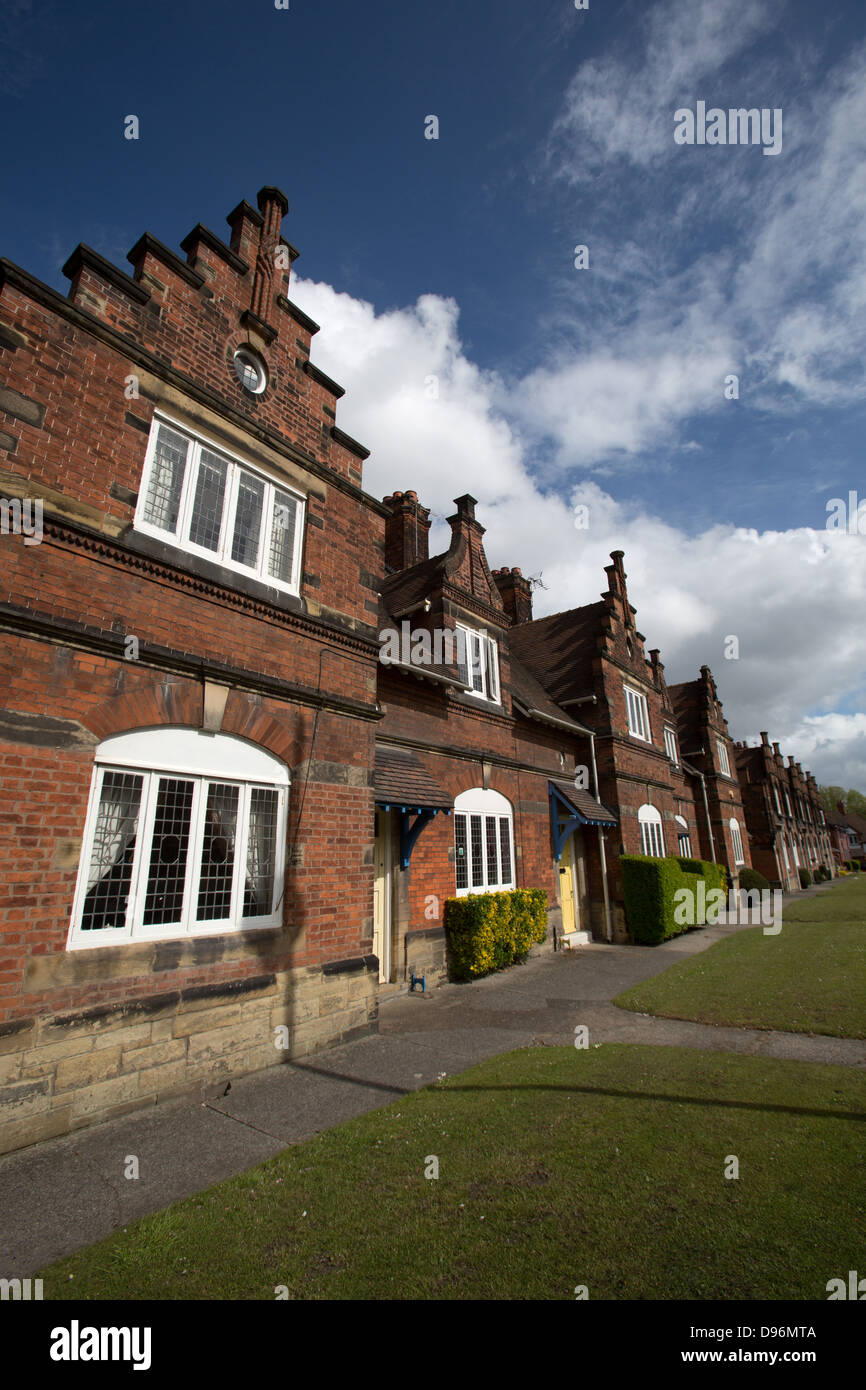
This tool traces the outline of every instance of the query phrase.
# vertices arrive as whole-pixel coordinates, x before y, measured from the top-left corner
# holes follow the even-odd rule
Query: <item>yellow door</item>
[[[577,910],[572,853],[572,841],[570,837],[563,848],[562,856],[559,865],[559,877],[560,897],[562,913],[562,929],[564,934],[569,934],[577,930]]]
[[[379,982],[387,982],[390,978],[391,967],[390,954],[390,871],[389,816],[382,809],[375,812],[373,950],[379,961]]]

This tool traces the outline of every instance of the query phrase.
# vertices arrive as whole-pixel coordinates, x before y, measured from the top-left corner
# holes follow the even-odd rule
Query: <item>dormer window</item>
[[[458,643],[458,667],[460,679],[467,685],[467,693],[496,703],[500,703],[500,695],[497,642],[485,633],[457,623]]]
[[[304,512],[304,498],[215,445],[158,415],[153,421],[134,525],[138,530],[285,591],[298,595]]]

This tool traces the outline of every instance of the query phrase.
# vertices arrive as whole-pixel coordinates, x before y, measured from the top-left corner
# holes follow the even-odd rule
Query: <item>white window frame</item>
[[[286,828],[289,781],[288,769],[275,757],[258,746],[229,735],[209,735],[187,728],[165,728],[112,736],[99,745],[96,752],[67,944],[67,950],[85,950],[146,941],[186,939],[281,927],[284,889]],[[104,776],[108,771],[142,776],[143,782],[124,927],[81,928]],[[184,910],[181,923],[145,926],[142,921],[160,776],[193,781],[193,789],[184,890]],[[225,919],[199,921],[195,918],[208,787],[212,783],[239,787],[232,891],[233,912]],[[249,809],[252,791],[259,788],[277,792],[273,893],[270,913],[245,918],[241,912],[249,831]]]
[[[677,827],[677,841],[680,858],[691,858],[692,856],[688,823],[684,817],[679,814],[675,816],[675,820]]]
[[[646,802],[639,810],[638,816],[641,838],[641,853],[648,856],[661,858],[665,857],[665,849],[662,817],[657,807]]]
[[[717,748],[719,757],[720,769],[723,775],[731,778],[731,771],[727,745],[721,740],[717,738]]]
[[[513,810],[510,802],[501,794],[491,789],[473,788],[456,796],[454,806],[455,893],[458,898],[476,894],[514,890],[517,886],[515,879],[515,852]],[[496,851],[496,882],[490,882],[489,846],[488,842],[489,822],[493,822]],[[480,837],[482,882],[474,882],[472,847],[476,832]],[[508,881],[503,881],[503,825],[507,825],[507,837],[509,850]],[[463,886],[459,886],[458,862],[465,862],[467,883]],[[461,838],[465,854],[458,858]]]
[[[729,828],[734,856],[735,866],[739,867],[745,864],[744,850],[741,832],[738,821],[734,818],[729,819]]]
[[[646,696],[641,692],[628,685],[624,685],[628,727],[630,734],[648,743],[652,741]]]
[[[781,817],[783,813],[779,794],[778,787],[773,783],[772,788],[775,804],[777,814]]]
[[[134,521],[134,529],[175,546],[180,550],[257,580],[270,587],[299,596],[306,499],[303,494],[285,480],[275,478],[208,436],[161,412],[156,412],[152,421]],[[181,435],[188,441],[186,462],[175,531],[166,530],[146,519],[145,512],[160,425]],[[222,511],[220,544],[215,551],[190,540],[197,477],[202,447],[216,455],[228,466]],[[240,478],[242,473],[248,473],[265,486],[258,542],[258,564],[253,568],[233,559],[231,553]],[[296,508],[291,580],[285,581],[267,573],[276,493],[285,493],[294,503]]]
[[[678,752],[676,732],[673,727],[665,724],[663,730],[665,747],[668,757],[675,767],[679,767],[679,756]]]
[[[459,670],[467,687],[465,693],[492,703],[501,703],[501,695],[499,675],[498,646],[496,640],[483,630],[471,628],[459,621],[455,626],[457,634],[463,633],[463,639],[457,638]],[[465,644],[465,661],[460,659],[460,644]]]

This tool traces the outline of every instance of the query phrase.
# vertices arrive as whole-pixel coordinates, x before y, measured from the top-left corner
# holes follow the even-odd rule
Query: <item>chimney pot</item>
[[[529,580],[522,576],[521,570],[516,567],[510,569],[506,566],[493,572],[493,578],[500,595],[505,611],[514,624],[532,621],[532,588]]]
[[[390,508],[390,515],[386,518],[385,533],[385,564],[392,572],[403,570],[429,558],[429,545],[430,515],[429,510],[420,504],[414,491],[401,492],[397,491],[383,499],[384,505]]]

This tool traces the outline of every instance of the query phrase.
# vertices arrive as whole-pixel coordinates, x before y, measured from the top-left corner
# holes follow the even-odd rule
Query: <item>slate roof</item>
[[[587,693],[592,680],[591,663],[597,652],[597,640],[606,610],[604,600],[596,603],[513,626],[508,635],[510,649],[542,684],[554,701]]]
[[[541,684],[515,655],[513,650],[510,654],[511,695],[527,709],[537,710],[541,714],[553,719],[572,725],[576,734],[589,732],[574,717],[555,703]],[[509,635],[509,644],[514,630]]]
[[[444,565],[448,552],[444,552],[389,576],[385,581],[382,590],[383,604],[389,615],[403,610],[415,604],[420,604],[431,592],[445,581]]]
[[[453,808],[453,797],[442,789],[428,773],[419,760],[411,751],[378,745],[375,751],[374,789],[375,802],[418,807],[449,809]]]
[[[579,789],[571,782],[556,778],[550,778],[551,782],[585,820],[593,824],[615,825],[619,824],[617,818],[610,810],[597,800],[585,789]]]

